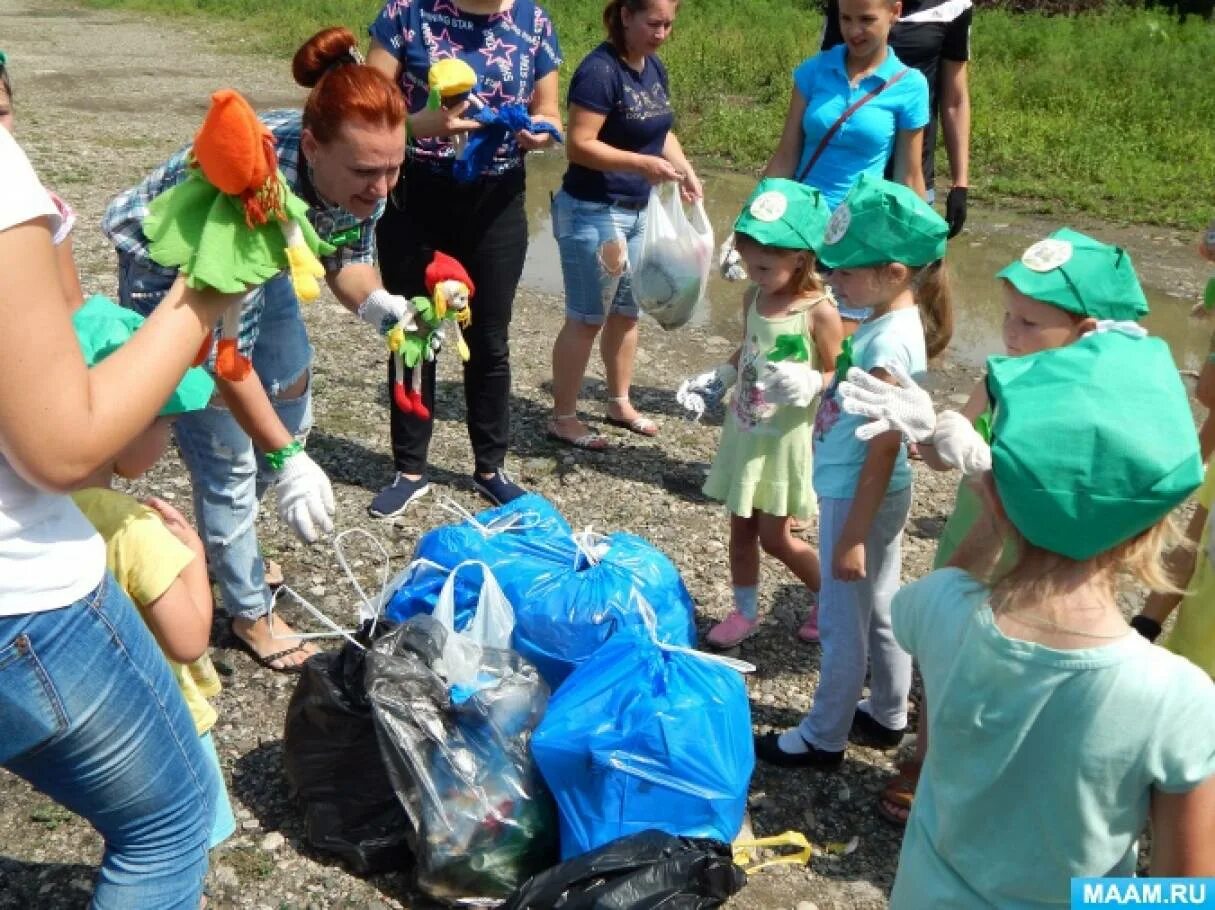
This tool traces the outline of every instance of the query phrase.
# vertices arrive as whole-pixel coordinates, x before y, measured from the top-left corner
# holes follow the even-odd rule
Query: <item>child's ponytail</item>
[[[928,359],[935,358],[946,349],[952,337],[954,327],[950,273],[943,259],[929,264],[918,271],[913,280],[913,293],[923,321]]]

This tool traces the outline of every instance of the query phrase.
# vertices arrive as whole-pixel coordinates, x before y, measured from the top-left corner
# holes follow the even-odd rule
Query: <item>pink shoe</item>
[[[758,625],[758,619],[749,619],[736,609],[723,621],[714,626],[707,635],[707,640],[713,647],[721,649],[733,648],[756,632]]]
[[[812,603],[807,618],[800,627],[797,633],[798,638],[805,642],[811,643],[815,643],[820,641],[818,621],[818,613],[819,607],[817,603]]]

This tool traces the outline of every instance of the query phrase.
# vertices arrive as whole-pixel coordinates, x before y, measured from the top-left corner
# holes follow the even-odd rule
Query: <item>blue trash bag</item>
[[[745,684],[738,670],[752,667],[727,658],[659,644],[648,628],[631,628],[614,635],[574,672],[549,702],[548,709],[532,740],[532,754],[558,806],[562,860],[570,859],[623,836],[654,828],[679,836],[714,838],[729,843],[737,836],[742,825],[754,759],[749,703]]]
[[[693,600],[673,563],[647,540],[629,533],[619,532],[607,536],[578,534],[579,544],[573,559],[554,560],[540,571],[497,572],[503,591],[517,613],[513,647],[529,662],[535,665],[554,692],[577,666],[586,660],[618,630],[643,624],[633,600],[635,593],[652,605],[657,615],[657,635],[660,641],[692,648],[696,642]]]
[[[423,534],[415,549],[413,563],[391,581],[388,588],[392,592],[384,610],[384,617],[399,623],[415,615],[431,613],[447,576],[454,567],[467,560],[477,560],[487,563],[501,584],[510,576],[559,562],[569,562],[576,554],[570,525],[550,502],[539,494],[529,493],[507,504],[486,510],[461,522],[437,527]],[[456,630],[464,631],[476,610],[480,588],[480,573],[460,573],[455,586]]]

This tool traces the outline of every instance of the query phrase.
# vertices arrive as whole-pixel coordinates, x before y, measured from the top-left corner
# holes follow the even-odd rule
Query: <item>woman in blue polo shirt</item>
[[[903,64],[888,46],[889,31],[897,20],[901,6],[897,0],[839,0],[839,26],[845,42],[806,60],[794,70],[794,88],[781,140],[766,169],[766,176],[791,177],[818,189],[833,209],[862,174],[881,177],[893,151],[894,165],[893,179],[923,194],[925,190],[922,165],[923,128],[929,123],[928,85],[922,73]]]
[[[568,169],[552,205],[552,223],[560,254],[565,290],[565,321],[553,347],[554,412],[548,426],[548,438],[574,447],[600,451],[608,446],[607,438],[589,429],[576,414],[577,399],[596,336],[603,334],[600,343],[608,387],[607,422],[643,436],[655,436],[657,424],[638,413],[628,398],[638,338],[638,310],[631,293],[629,266],[639,256],[650,186],[677,180],[686,201],[701,197],[701,186],[674,133],[667,72],[656,53],[671,34],[679,0],[611,0],[602,14],[609,38],[582,59],[569,88]]]

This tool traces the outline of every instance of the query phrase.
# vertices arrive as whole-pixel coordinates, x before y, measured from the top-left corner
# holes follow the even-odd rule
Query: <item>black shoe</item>
[[[780,733],[770,733],[755,737],[754,745],[756,757],[764,762],[781,767],[809,767],[824,771],[830,771],[838,769],[844,759],[844,751],[832,752],[820,749],[806,741],[807,751],[802,753],[787,753],[779,747]]]
[[[392,484],[379,491],[370,503],[368,511],[372,517],[383,519],[396,517],[404,513],[408,506],[426,494],[429,488],[425,475],[414,481],[398,472]]]
[[[527,491],[512,480],[502,468],[498,468],[490,477],[484,477],[478,472],[473,473],[472,478],[474,489],[496,506],[503,505],[524,495]]]
[[[856,744],[880,750],[887,751],[895,749],[901,744],[906,730],[906,726],[897,730],[886,727],[876,720],[868,713],[858,706],[855,712],[853,721],[849,734],[849,740]]]

